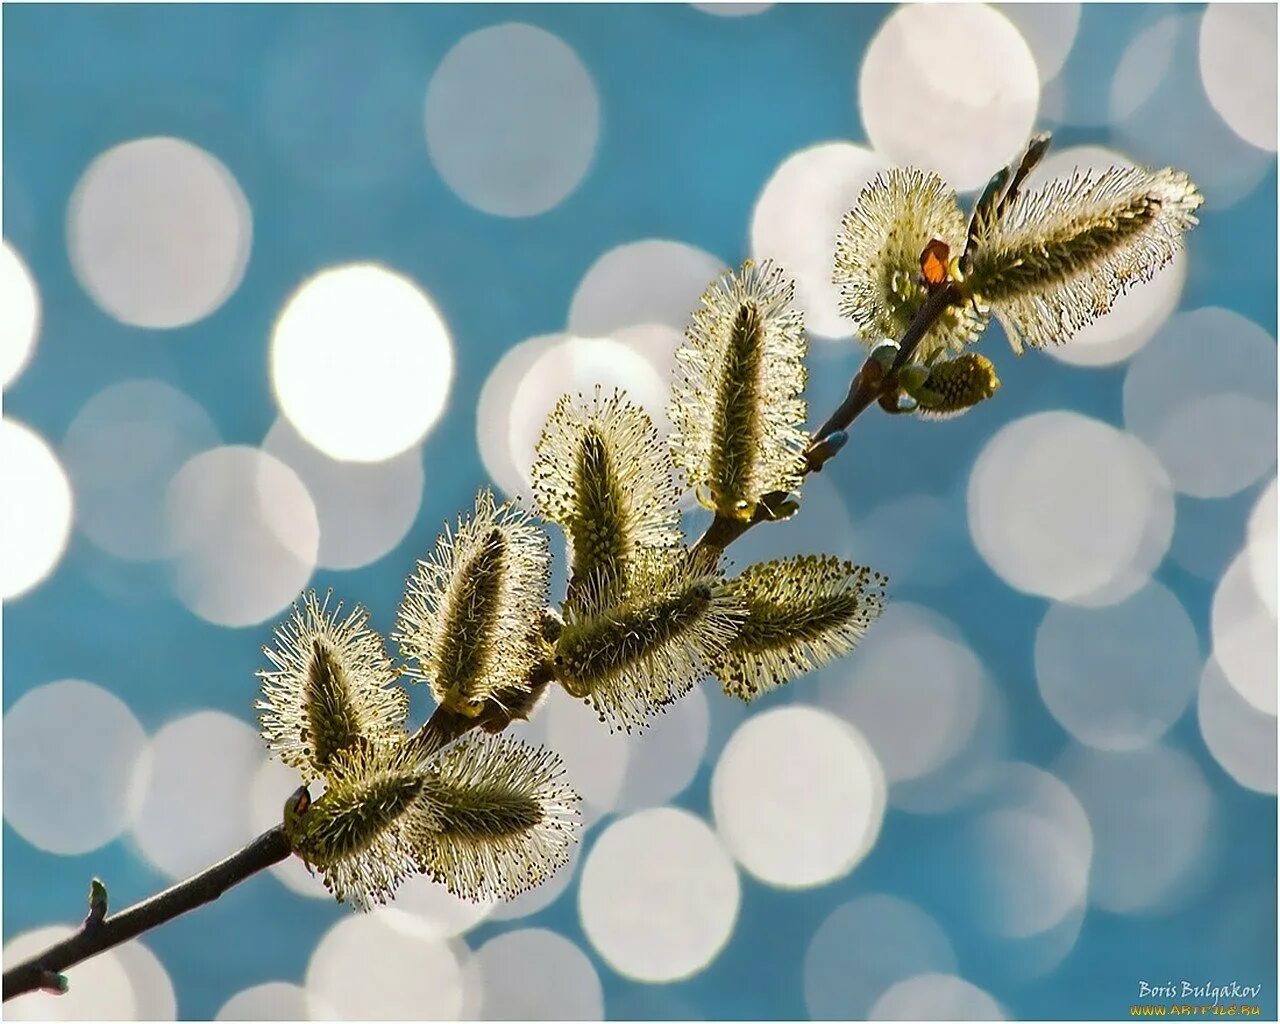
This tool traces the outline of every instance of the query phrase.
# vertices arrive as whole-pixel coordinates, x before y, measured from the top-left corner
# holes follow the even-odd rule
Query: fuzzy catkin
[[[674,565],[641,567],[624,601],[588,598],[581,609],[570,609],[554,649],[554,672],[569,694],[588,700],[602,719],[629,731],[645,724],[651,715],[685,694],[697,680],[708,674],[708,662],[732,639],[740,613],[739,603],[727,595],[719,575],[691,566],[685,558],[677,558]]]
[[[472,734],[441,753],[431,765],[428,788],[437,810],[437,822],[421,853],[423,870],[461,897],[473,900],[509,899],[545,880],[568,861],[569,851],[580,833],[579,796],[565,783],[563,762],[554,752],[505,738]]]
[[[306,696],[304,711],[306,722],[305,729],[314,763],[321,768],[327,766],[335,755],[355,742],[363,733],[359,710],[352,696],[352,685],[346,666],[336,652],[317,636],[312,642],[312,653],[307,669]]]
[[[939,362],[930,367],[921,385],[911,393],[918,403],[917,414],[923,418],[945,419],[960,415],[979,403],[992,397],[1000,387],[1000,381],[990,360],[978,353],[966,352],[953,359]]]
[[[977,302],[989,305],[1004,327],[1014,351],[1063,342],[1105,313],[1134,282],[1148,280],[1181,249],[1183,235],[1198,223],[1195,213],[1204,199],[1185,173],[1168,168],[1154,172],[1138,167],[1115,168],[1054,181],[1015,200],[1004,215],[978,235],[963,292]]]
[[[629,565],[641,551],[673,548],[680,540],[678,498],[669,455],[647,413],[619,391],[605,398],[598,387],[590,401],[564,396],[549,415],[540,438],[532,471],[533,491],[542,515],[564,527],[569,543],[574,584],[570,599],[590,579],[611,579],[625,584]]]
[[[802,315],[792,307],[795,287],[768,260],[758,265],[748,261],[739,272],[727,272],[704,292],[677,356],[670,415],[674,428],[670,441],[673,457],[704,504],[726,518],[749,518],[760,499],[767,493],[798,488],[803,472],[806,407],[802,394],[808,377],[803,358],[807,350]]]
[[[407,693],[395,683],[398,674],[386,652],[382,638],[367,625],[368,613],[358,605],[343,618],[341,602],[331,608],[329,594],[322,600],[311,590],[274,631],[274,646],[262,648],[272,667],[259,673],[263,697],[257,701],[262,734],[269,749],[308,781],[324,774],[335,756],[361,739],[380,744],[400,735],[408,710]]]
[[[463,714],[479,715],[487,699],[502,690],[527,688],[529,673],[541,655],[537,629],[547,600],[550,560],[546,536],[524,513],[508,505],[497,506],[490,491],[481,491],[476,500],[474,514],[439,536],[435,550],[410,577],[393,634],[409,664],[410,675],[429,683],[438,702]]]
[[[936,173],[910,168],[891,170],[866,186],[843,219],[836,246],[833,282],[840,286],[842,314],[852,319],[862,340],[869,345],[902,337],[929,295],[920,278],[920,257],[926,246],[938,239],[955,255],[965,244],[967,225],[954,193]],[[917,346],[915,361],[927,361],[946,350],[959,350],[980,336],[989,321],[984,309],[968,304],[947,308]]]
[[[754,565],[728,584],[730,593],[742,602],[746,614],[734,638],[711,663],[728,694],[750,701],[852,649],[884,607],[885,576],[865,566],[854,565],[831,556],[804,556]]]
[[[295,851],[307,862],[320,870],[326,886],[340,902],[347,902],[362,910],[389,900],[404,879],[420,870],[421,853],[438,824],[437,810],[428,790],[428,777],[411,746],[385,747],[359,744],[338,756],[330,767],[325,794],[290,821],[290,841]]]

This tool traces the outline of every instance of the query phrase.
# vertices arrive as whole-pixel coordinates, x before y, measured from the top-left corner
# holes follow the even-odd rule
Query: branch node
[[[66,976],[58,972],[46,969],[41,971],[39,977],[39,987],[42,991],[54,995],[61,995],[66,993],[70,987]]]
[[[812,445],[807,455],[809,470],[813,472],[821,472],[826,461],[833,457],[844,447],[848,440],[848,432],[843,429],[837,429],[827,434]]]
[[[789,492],[779,491],[762,495],[752,519],[752,523],[766,521],[779,521],[789,518],[799,510],[799,503]]]
[[[105,918],[108,910],[108,892],[103,882],[99,878],[95,877],[91,880],[88,898],[89,910],[84,920],[83,925],[84,930],[88,931],[100,926]]]

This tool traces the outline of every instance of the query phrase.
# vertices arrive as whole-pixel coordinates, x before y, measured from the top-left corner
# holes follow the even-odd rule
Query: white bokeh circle
[[[1077,846],[1065,840],[1054,823],[1021,810],[999,810],[982,815],[974,824],[973,839],[978,861],[987,868],[979,876],[977,888],[983,895],[987,918],[996,934],[1018,940],[1047,932],[1061,922],[1079,902],[1085,890],[1088,867]]]
[[[1005,3],[997,5],[997,9],[1013,23],[1030,47],[1038,69],[1042,86],[1056,78],[1066,62],[1076,41],[1081,17],[1081,4],[1072,2],[1050,3]]]
[[[55,997],[40,991],[19,996],[5,1003],[4,1016],[6,1020],[55,1021],[94,1021],[147,1019],[140,1015],[140,1003],[128,970],[118,950],[107,950],[66,970],[69,986],[67,992]],[[3,960],[6,966],[21,961],[70,936],[74,929],[61,925],[49,925],[21,933],[7,940],[3,949]]]
[[[1277,570],[1278,564],[1277,541],[1277,482],[1274,477],[1258,498],[1251,513],[1247,529],[1246,551],[1252,578],[1259,596],[1274,616],[1277,612]]]
[[[1012,587],[1033,594],[1081,604],[1111,604],[1140,589],[1163,558],[1172,536],[1174,510],[1170,483],[1158,461],[1141,442],[1107,424],[1070,411],[1056,410],[1029,415],[1005,425],[985,444],[970,473],[967,498],[969,531],[977,550],[993,571]]]
[[[190,459],[175,474],[168,489],[165,507],[169,545],[175,553],[173,585],[180,600],[198,616],[219,625],[242,626],[260,623],[287,607],[308,582],[316,564],[319,541],[318,519],[312,499],[294,471],[273,456],[248,446],[225,446],[203,452]]]
[[[677,351],[685,342],[684,333],[679,329],[664,323],[645,323],[618,328],[612,332],[611,338],[647,361],[664,384],[669,388],[674,379],[677,366]],[[646,399],[646,406],[660,435],[665,439],[671,432],[668,407],[650,408],[657,401],[656,396]]]
[[[1006,1020],[1005,1012],[998,1002],[986,991],[957,976],[937,973],[928,973],[914,976],[895,983],[880,996],[867,1015],[870,1020],[912,1021],[937,1020],[970,1021]]]
[[[1242,697],[1230,683],[1215,660],[1211,657],[1204,667],[1198,695],[1197,711],[1200,730],[1207,748],[1223,769],[1239,784],[1249,789],[1272,795],[1277,794],[1277,717],[1259,709]]]
[[[801,888],[825,884],[847,874],[862,860],[878,838],[886,803],[884,772],[863,734],[838,717],[815,707],[796,705],[756,714],[739,727],[720,754],[711,783],[711,799],[717,831],[740,864],[760,880],[780,888]]]
[[[255,729],[236,718],[218,711],[200,711],[171,721],[156,733],[137,761],[130,787],[140,802],[131,835],[145,857],[157,868],[172,877],[184,877],[219,860],[254,837],[248,796],[261,758],[261,741]]]
[[[1194,398],[1167,418],[1151,444],[1168,470],[1178,491],[1200,497],[1220,497],[1235,493],[1264,475],[1275,466],[1275,446],[1265,440],[1277,421],[1274,402],[1233,394],[1215,394]]]
[[[819,702],[856,726],[875,751],[891,790],[899,783],[925,778],[951,764],[967,745],[978,724],[989,683],[983,665],[948,621],[907,602],[891,602],[857,649],[857,657],[828,666],[819,677]]]
[[[1131,38],[1111,80],[1109,105],[1110,137],[1122,149],[1147,166],[1175,166],[1187,172],[1205,196],[1205,213],[1228,208],[1251,193],[1274,165],[1274,115],[1270,120],[1271,150],[1261,149],[1242,138],[1223,116],[1196,70],[1192,50],[1200,44],[1203,21],[1199,11],[1182,7],[1149,22]],[[1265,77],[1269,72],[1274,82],[1275,55],[1273,51],[1260,67],[1239,60],[1253,44],[1234,57],[1241,65],[1237,75]],[[1274,89],[1261,83],[1253,88],[1270,89],[1271,96],[1260,101],[1275,111]],[[1255,45],[1268,46],[1262,39]]]
[[[1275,85],[1277,74],[1277,11],[1273,4],[1209,3],[1202,16],[1199,37],[1199,69],[1204,88],[1215,110],[1240,137],[1258,148],[1275,152],[1277,147],[1277,98]]]
[[[314,504],[319,528],[318,566],[350,570],[376,561],[396,547],[411,529],[421,506],[425,479],[422,452],[417,446],[377,464],[334,460],[305,441],[285,418],[278,418],[262,443],[262,450],[290,467],[304,484]]]
[[[0,246],[0,387],[7,389],[20,374],[29,361],[36,345],[41,325],[41,299],[34,277],[14,247],[6,240]]]
[[[579,887],[579,910],[584,931],[597,952],[619,973],[642,982],[674,982],[705,969],[729,940],[737,918],[740,896],[738,876],[732,861],[715,834],[703,820],[683,810],[665,807],[643,810],[609,824],[587,853]]]
[[[87,401],[69,426],[60,450],[77,497],[77,526],[97,547],[121,559],[147,561],[173,554],[165,518],[166,494],[175,474],[190,458],[219,444],[219,434],[208,413],[189,396],[161,380],[135,378],[108,386]]]
[[[932,772],[915,778],[899,779],[891,784],[889,800],[892,807],[914,814],[946,814],[971,805],[989,789],[993,775],[1008,757],[1013,729],[1007,698],[959,632],[949,633],[935,628],[953,647],[933,642],[927,646],[934,655],[951,652],[956,658],[946,669],[924,662],[926,669],[941,672],[936,694],[925,697],[942,702],[954,716],[942,731],[933,731],[922,749],[950,754]],[[924,715],[887,691],[883,680],[876,680],[876,700],[868,702],[868,707],[877,705],[890,732],[904,734],[913,715],[922,715],[922,728],[937,727],[939,716],[934,713]],[[954,708],[956,698],[972,701],[972,707]],[[870,717],[859,723],[867,734],[873,726]]]
[[[1196,762],[1183,751],[1155,744],[1138,751],[1105,752],[1077,746],[1067,749],[1054,766],[1084,808],[1094,836],[1093,857],[1089,872],[1089,895],[1091,904],[1116,914],[1156,912],[1176,906],[1205,852],[1213,820],[1213,794]]]
[[[892,12],[873,37],[861,62],[858,91],[862,123],[875,150],[894,163],[935,170],[958,190],[977,189],[1020,152],[1034,125],[1039,102],[1041,76],[1029,46],[1010,20],[990,6],[921,4],[901,6]]]
[[[468,204],[487,213],[511,217],[535,216],[557,206],[577,187],[589,168],[597,144],[600,121],[599,98],[590,74],[573,49],[557,36],[530,24],[510,22],[481,29],[462,38],[443,58],[431,78],[425,105],[426,138],[431,159],[448,186]]]
[[[507,350],[489,373],[481,390],[476,413],[477,444],[482,463],[491,480],[508,497],[529,493],[526,471],[518,465],[511,447],[511,410],[516,392],[528,371],[544,353],[567,338],[564,334],[535,336],[522,341]]]
[[[994,956],[998,956],[1005,966],[1010,979],[1022,982],[1049,977],[1059,968],[1079,943],[1082,928],[1089,911],[1087,899],[1084,898],[1051,928],[1033,935],[1020,937],[1002,936],[984,943]]]
[[[295,1021],[308,1019],[309,1007],[306,990],[300,986],[289,982],[275,981],[255,985],[237,992],[221,1006],[214,1019],[220,1021]]]
[[[43,438],[23,423],[7,418],[0,422],[0,478],[6,498],[0,505],[0,599],[11,600],[31,590],[51,574],[64,553],[71,530],[73,511],[73,495],[65,472],[56,455]]]
[[[429,296],[409,278],[377,263],[356,263],[327,268],[307,280],[291,295],[274,326],[270,346],[271,379],[281,411],[308,442],[333,459],[375,463],[395,456],[416,445],[437,422],[447,403],[454,371],[453,345],[448,328]]]
[[[705,13],[723,17],[739,17],[760,14],[774,6],[773,2],[735,2],[735,0],[723,0],[723,2],[714,2],[692,3],[691,6]]]
[[[1175,54],[1182,21],[1179,16],[1171,15],[1154,20],[1132,36],[1118,64],[1109,86],[1108,111],[1111,121],[1116,122],[1130,118],[1156,95],[1175,65]]]
[[[1276,341],[1261,326],[1230,310],[1210,306],[1175,316],[1129,365],[1124,384],[1124,425],[1151,447],[1166,468],[1176,490],[1204,499],[1230,496],[1266,475],[1275,466],[1276,379],[1277,369]]]
[[[896,982],[919,973],[955,971],[956,955],[949,938],[937,921],[915,904],[889,894],[875,893],[857,897],[833,910],[816,930],[806,950],[803,966],[803,987],[806,1006],[812,1019],[850,1020],[865,1017],[878,997]]]
[[[601,982],[590,960],[576,945],[559,934],[540,927],[506,932],[489,940],[477,950],[467,964],[468,983],[480,989],[480,1020],[554,1020],[577,1021],[603,1020],[605,1010]]]
[[[756,260],[771,259],[796,283],[795,307],[804,313],[806,332],[829,338],[846,337],[855,332],[852,323],[840,315],[840,288],[832,282],[833,258],[836,239],[844,214],[854,207],[863,188],[888,166],[883,158],[865,147],[839,141],[816,144],[791,154],[773,172],[756,201],[751,221],[751,247]]]
[[[305,984],[309,1014],[312,1019],[373,1020],[460,1020],[464,996],[464,974],[455,943],[396,928],[381,914],[347,915],[339,919],[323,936],[309,958]]]
[[[1061,603],[1050,606],[1035,635],[1035,666],[1038,691],[1056,720],[1080,742],[1106,750],[1139,749],[1163,735],[1181,715],[1196,689],[1202,660],[1194,624],[1177,598],[1162,585],[1153,582],[1126,599],[1106,608],[1085,608]]]
[[[581,336],[607,336],[620,328],[659,322],[683,331],[703,291],[725,271],[725,264],[721,259],[697,247],[675,240],[649,238],[619,245],[605,252],[592,263],[579,282],[571,301],[567,330]]]
[[[40,849],[66,855],[87,853],[111,841],[129,825],[134,810],[128,795],[134,764],[146,744],[146,735],[132,711],[116,696],[98,685],[74,679],[41,685],[18,697],[4,717],[4,818],[19,835]]]
[[[68,245],[73,269],[81,284],[106,312],[126,324],[149,328],[178,328],[211,314],[231,295],[243,277],[251,246],[252,228],[250,207],[232,174],[215,156],[184,140],[170,137],[148,137],[120,144],[99,155],[82,175],[71,198],[67,216]]]
[[[963,896],[973,917],[988,934],[1008,939],[1022,940],[1045,935],[1062,925],[1085,903],[1095,848],[1093,830],[1081,802],[1063,780],[1034,765],[1014,761],[994,771],[986,798],[978,813],[966,823],[960,845],[961,864],[968,877]]]
[[[1277,617],[1275,611],[1263,600],[1254,584],[1247,550],[1243,551],[1232,560],[1215,589],[1210,615],[1210,627],[1213,657],[1230,683],[1243,698],[1260,711],[1273,716],[1277,713]]]

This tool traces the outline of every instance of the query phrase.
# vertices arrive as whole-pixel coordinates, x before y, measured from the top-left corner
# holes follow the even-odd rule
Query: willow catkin
[[[540,438],[532,474],[533,491],[542,516],[562,526],[568,539],[575,590],[593,576],[625,582],[628,566],[642,550],[674,548],[680,541],[678,498],[669,455],[647,413],[619,391],[605,398],[598,387],[591,401],[563,396],[549,415]]]
[[[940,361],[927,368],[919,383],[907,389],[917,403],[916,413],[923,418],[943,419],[958,416],[979,403],[992,397],[1000,387],[1000,381],[990,360],[978,353],[965,352],[952,359]]]
[[[1115,300],[1135,282],[1148,280],[1180,250],[1184,234],[1198,223],[1195,213],[1204,199],[1185,173],[1169,168],[1153,171],[1138,167],[1115,167],[1098,174],[1075,174],[1018,197],[1000,218],[987,225],[973,248],[963,293],[980,303],[989,305],[1004,327],[1014,349],[1061,343],[1110,310]]]
[[[313,590],[292,608],[292,614],[274,630],[274,645],[262,648],[273,668],[259,672],[263,697],[257,702],[262,734],[269,749],[308,781],[325,773],[335,755],[362,739],[377,743],[400,735],[408,709],[407,693],[395,684],[398,674],[386,652],[382,637],[367,626],[368,614],[359,604],[343,618],[341,602],[330,609],[330,594],[321,601]]]
[[[410,744],[391,747],[360,743],[336,756],[329,767],[324,794],[300,813],[286,818],[292,849],[322,874],[326,886],[338,900],[362,909],[388,901],[403,880],[420,870],[421,856],[438,824],[438,811],[428,789],[428,772]]]
[[[677,356],[671,407],[673,457],[704,504],[727,518],[749,518],[762,496],[771,492],[798,488],[804,469],[802,454],[808,439],[804,429],[806,406],[802,396],[807,380],[804,358],[807,347],[801,314],[793,308],[794,286],[769,261],[756,265],[748,261],[739,272],[727,272],[704,292]]]
[[[945,244],[950,252],[959,253],[965,244],[967,225],[954,193],[937,174],[910,168],[890,170],[866,186],[844,219],[837,239],[833,280],[840,288],[842,313],[853,321],[863,341],[869,345],[902,337],[929,295],[920,275],[920,254],[935,240]],[[914,359],[926,362],[945,350],[959,350],[977,338],[989,322],[985,311],[972,304],[947,307],[917,346]]]
[[[884,607],[886,577],[868,567],[851,564],[831,556],[802,556],[754,565],[728,584],[729,593],[743,604],[744,616],[734,638],[711,662],[727,693],[749,701],[851,650]]]
[[[565,864],[580,832],[579,796],[565,782],[563,761],[552,751],[505,738],[472,733],[433,759],[427,787],[436,810],[436,822],[422,850],[422,868],[457,895],[471,900],[510,899],[539,884]]]
[[[708,660],[718,654],[733,637],[739,616],[739,603],[725,593],[721,577],[686,558],[677,558],[673,564],[642,566],[622,601],[589,595],[580,608],[569,609],[554,649],[554,671],[567,692],[590,703],[604,720],[629,730],[644,725],[652,714],[683,696],[696,681],[708,674]]]
[[[548,597],[549,559],[547,539],[525,513],[508,505],[496,506],[491,492],[483,491],[477,497],[473,515],[439,536],[435,550],[410,577],[393,634],[409,663],[410,674],[429,683],[439,704],[468,715],[478,715],[489,697],[507,688],[527,688],[530,670],[541,655],[537,629]]]

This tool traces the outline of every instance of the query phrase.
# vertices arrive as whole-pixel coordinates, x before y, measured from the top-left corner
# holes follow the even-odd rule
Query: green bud
[[[910,375],[910,386],[906,376],[900,379],[904,389],[918,404],[917,413],[926,418],[947,418],[961,414],[973,406],[993,396],[1001,384],[989,359],[976,353],[964,353],[951,360],[935,363],[921,379],[918,371],[924,368],[914,367],[916,372]]]
[[[95,877],[91,880],[88,898],[89,910],[84,922],[84,927],[87,929],[98,926],[104,920],[108,910],[108,895],[106,887],[100,879]]]

